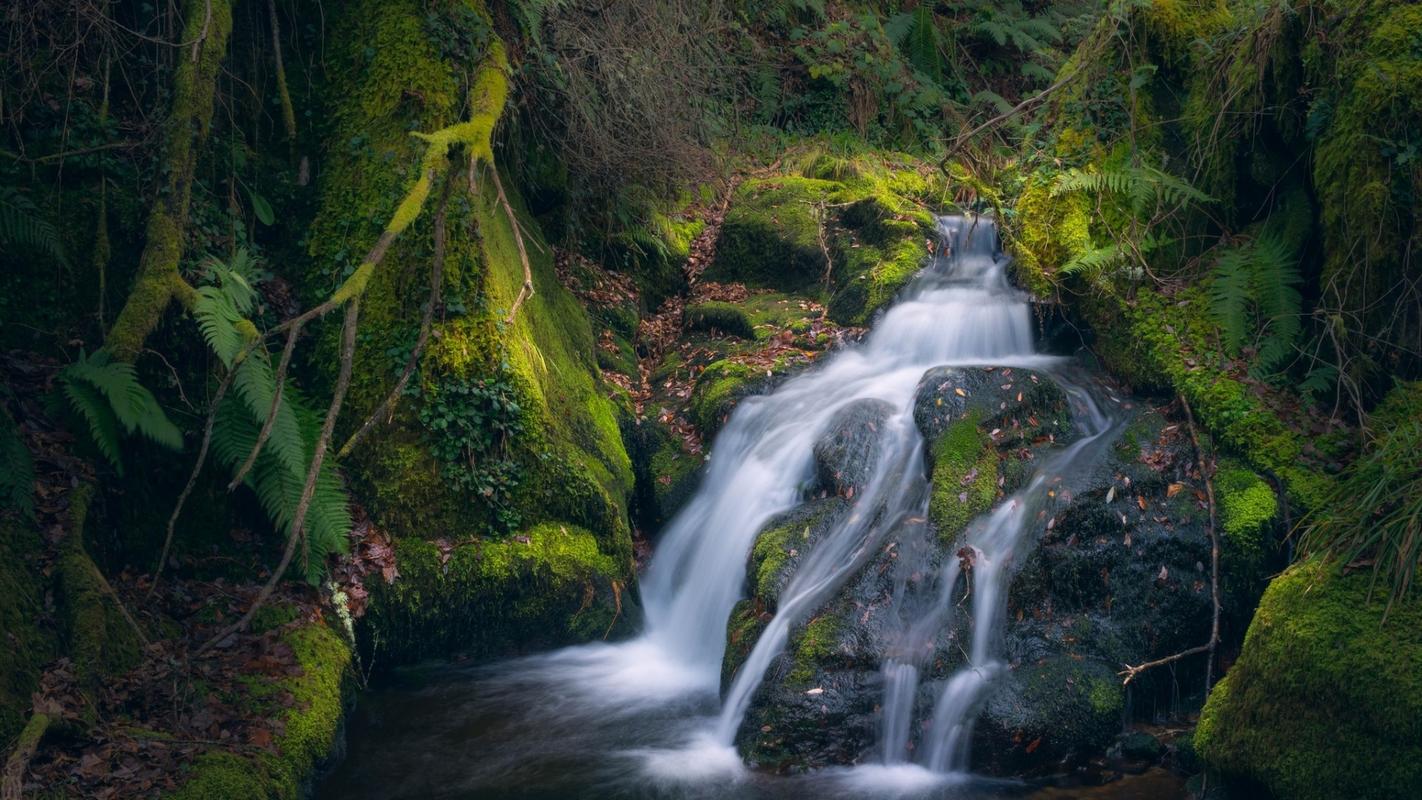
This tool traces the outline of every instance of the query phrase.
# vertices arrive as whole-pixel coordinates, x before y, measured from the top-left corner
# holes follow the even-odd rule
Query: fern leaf
[[[1093,279],[1106,273],[1124,260],[1124,254],[1117,245],[1112,244],[1102,247],[1089,249],[1075,256],[1059,268],[1059,274],[1064,275],[1082,274]]]
[[[44,254],[62,266],[69,266],[61,238],[55,226],[43,217],[40,211],[28,197],[12,186],[0,186],[0,244],[24,247]]]
[[[1231,353],[1238,352],[1248,337],[1248,309],[1251,298],[1250,253],[1247,248],[1232,248],[1222,255],[1217,262],[1209,288],[1209,311],[1215,322],[1220,327],[1224,348]]]
[[[129,433],[138,432],[155,442],[170,449],[180,450],[183,444],[181,431],[168,418],[151,392],[139,382],[134,366],[126,362],[110,360],[104,352],[100,351],[87,358],[82,357],[66,369],[66,374],[72,378],[88,382],[104,395],[118,420]]]
[[[88,422],[90,435],[100,452],[110,463],[121,477],[124,473],[120,452],[121,432],[119,422],[106,398],[91,384],[86,381],[66,378],[63,382],[63,390],[71,405]]]

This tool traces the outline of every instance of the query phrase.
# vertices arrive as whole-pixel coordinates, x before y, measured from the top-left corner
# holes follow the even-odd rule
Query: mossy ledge
[[[1208,770],[1235,783],[1264,788],[1275,796],[1303,800],[1410,797],[1422,783],[1422,601],[1415,597],[1394,605],[1384,620],[1385,591],[1370,591],[1370,574],[1339,575],[1317,559],[1294,565],[1269,585],[1250,626],[1240,658],[1209,696],[1193,741]]]
[[[604,638],[620,632],[636,616],[626,586],[630,578],[628,562],[605,554],[591,532],[566,523],[544,523],[511,538],[479,540],[444,549],[437,543],[413,537],[396,539],[395,550],[401,576],[391,584],[377,583],[371,587],[372,602],[357,631],[362,650],[384,664],[459,654],[480,660],[523,649]]]
[[[274,752],[261,751],[247,757],[230,751],[213,751],[197,758],[188,768],[177,791],[162,796],[167,800],[295,800],[309,795],[318,767],[339,746],[351,652],[345,640],[318,618],[293,624],[281,633],[280,640],[292,648],[301,673],[272,682],[249,685],[254,703],[271,702],[288,692],[295,701],[280,715],[282,732],[275,737]]]

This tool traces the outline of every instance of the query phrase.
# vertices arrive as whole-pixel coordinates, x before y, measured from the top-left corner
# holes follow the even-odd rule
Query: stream
[[[620,644],[591,644],[483,666],[432,665],[403,671],[390,683],[363,697],[348,726],[348,754],[321,786],[322,798],[633,798],[1032,797],[1167,798],[1184,796],[1181,781],[1159,769],[1092,789],[980,777],[969,772],[972,727],[995,681],[1007,668],[1000,653],[1008,580],[1030,544],[1031,522],[1062,477],[1087,472],[1118,433],[1121,425],[1067,360],[1036,351],[1028,298],[1010,286],[991,218],[954,216],[939,220],[945,246],[860,343],[835,353],[767,395],[744,399],[716,438],[700,489],[661,534],[655,555],[640,583],[646,618],[641,636]],[[1026,482],[963,532],[961,557],[913,565],[933,573],[931,579],[900,583],[894,594],[895,643],[883,664],[880,741],[853,766],[784,777],[746,768],[734,741],[769,666],[785,648],[792,631],[856,574],[896,531],[924,520],[929,500],[924,441],[913,421],[915,388],[928,370],[944,365],[1028,368],[1052,375],[1068,395],[1077,438],[1039,462]],[[767,625],[724,694],[720,683],[728,617],[745,590],[747,556],[765,524],[802,503],[815,471],[813,447],[840,410],[867,399],[884,405],[871,473],[852,505],[802,558]],[[970,613],[965,664],[932,688],[932,708],[915,701],[935,640],[957,606]]]

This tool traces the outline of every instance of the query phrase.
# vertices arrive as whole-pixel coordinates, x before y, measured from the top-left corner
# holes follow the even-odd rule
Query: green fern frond
[[[1268,374],[1281,368],[1294,352],[1302,331],[1302,298],[1298,289],[1301,278],[1293,250],[1282,238],[1267,230],[1250,242],[1227,249],[1216,262],[1209,288],[1210,314],[1219,327],[1226,350],[1236,352],[1253,339],[1256,343],[1256,353],[1251,371],[1258,375]]]
[[[1093,282],[1115,269],[1126,261],[1126,254],[1118,245],[1113,244],[1089,249],[1078,254],[1062,265],[1058,272],[1062,276],[1080,275]]]
[[[1234,248],[1225,252],[1216,263],[1213,278],[1209,286],[1209,311],[1221,331],[1224,348],[1230,352],[1237,352],[1247,341],[1249,324],[1248,313],[1252,295],[1251,289],[1252,281],[1250,265],[1251,251],[1247,248]]]
[[[30,199],[13,186],[0,186],[0,244],[24,247],[44,254],[62,266],[69,266],[60,235],[54,225],[46,219]]]
[[[88,357],[81,354],[81,358],[64,369],[66,381],[85,381],[101,392],[108,402],[117,419],[128,433],[139,433],[169,449],[180,450],[183,444],[181,431],[168,418],[151,392],[139,382],[133,364],[112,360],[101,350]]]
[[[110,463],[120,477],[125,473],[120,455],[121,431],[119,422],[106,398],[90,383],[78,379],[62,381],[63,390],[71,405],[88,423],[90,436],[101,453]]]
[[[1116,194],[1130,198],[1135,205],[1141,205],[1156,198],[1170,204],[1181,204],[1191,202],[1203,204],[1214,202],[1213,198],[1178,177],[1152,167],[1130,167],[1102,172],[1090,172],[1074,169],[1060,175],[1050,190],[1053,197],[1057,197],[1071,193]]]
[[[273,525],[284,535],[290,535],[292,522],[299,502],[319,425],[318,418],[294,392],[289,396],[284,392],[283,407],[287,409],[298,426],[296,445],[300,453],[300,461],[290,463],[277,455],[275,432],[243,482],[253,491]],[[327,554],[346,551],[351,523],[348,497],[339,474],[327,461],[318,474],[315,490],[306,518],[307,560],[305,577],[312,583],[318,582],[324,570]],[[241,398],[227,398],[219,409],[212,440],[213,456],[234,471],[245,459],[255,445],[262,421]]]

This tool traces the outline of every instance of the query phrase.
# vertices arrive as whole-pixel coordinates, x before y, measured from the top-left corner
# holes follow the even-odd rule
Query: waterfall
[[[912,459],[921,459],[922,443],[912,423],[914,389],[926,370],[945,364],[1018,363],[1032,356],[1032,327],[1027,303],[1006,283],[1005,264],[997,254],[996,228],[987,218],[945,217],[939,221],[947,248],[917,279],[904,300],[889,310],[864,343],[834,354],[818,367],[787,382],[772,394],[743,400],[713,444],[709,468],[695,497],[669,524],[642,584],[648,624],[647,639],[686,664],[703,688],[717,688],[728,616],[742,592],[747,557],[758,533],[771,518],[796,506],[813,471],[812,446],[837,411],[853,401],[872,398],[887,401],[895,408],[880,446],[879,469],[847,520],[811,554],[786,591],[784,608],[769,632],[783,638],[796,613],[812,609],[855,565],[854,559],[883,531],[904,499],[902,487],[887,486],[889,476],[909,473]],[[775,654],[768,641],[752,658],[765,662]]]

